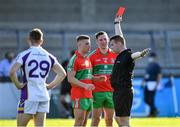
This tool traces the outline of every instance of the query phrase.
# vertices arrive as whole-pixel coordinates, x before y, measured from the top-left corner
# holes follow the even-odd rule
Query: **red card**
[[[122,16],[125,10],[125,8],[123,7],[119,7],[117,14],[117,16]]]

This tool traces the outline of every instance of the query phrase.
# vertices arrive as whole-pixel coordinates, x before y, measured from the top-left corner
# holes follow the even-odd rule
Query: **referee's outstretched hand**
[[[143,57],[147,55],[151,49],[149,48],[144,49],[141,53],[141,57]]]

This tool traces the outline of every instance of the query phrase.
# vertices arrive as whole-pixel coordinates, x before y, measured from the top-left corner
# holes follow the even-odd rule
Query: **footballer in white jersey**
[[[21,100],[38,101],[46,101],[50,100],[48,92],[46,86],[46,80],[51,68],[54,64],[58,64],[58,63],[55,57],[39,46],[31,46],[29,49],[19,54],[16,60],[21,66],[23,74],[23,83],[26,84],[21,90]]]
[[[17,56],[16,61],[12,67],[10,71],[10,78],[17,88],[21,90],[21,94],[20,101],[18,105],[17,126],[27,126],[27,125],[29,121],[32,117],[34,118],[35,126],[44,126],[44,122],[46,117],[46,113],[50,112],[49,111],[49,102],[50,98],[48,93],[48,89],[51,89],[55,87],[65,78],[66,74],[65,70],[63,68],[59,63],[54,56],[49,53],[44,49],[40,46],[43,44],[43,34],[40,29],[35,28],[31,31],[29,35],[29,39],[28,44],[29,42],[30,47],[29,49],[22,52]],[[56,76],[51,83],[47,84],[46,80],[51,69],[56,73]],[[22,69],[23,75],[23,81],[24,82],[20,83],[16,75],[16,72],[20,69]]]

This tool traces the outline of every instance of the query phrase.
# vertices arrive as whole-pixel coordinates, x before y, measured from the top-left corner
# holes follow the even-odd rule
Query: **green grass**
[[[132,118],[130,122],[131,122],[131,126],[134,127],[180,127],[180,118]],[[47,119],[46,122],[46,126],[73,126],[74,120],[72,119]],[[1,119],[0,122],[0,126],[16,126],[16,120],[5,120]],[[100,125],[100,127],[105,126],[104,120],[101,120]],[[33,121],[32,121],[27,125],[32,126],[33,126]],[[91,121],[89,118],[87,126],[89,126]],[[114,121],[113,125],[116,127],[117,127],[117,125],[115,121]]]

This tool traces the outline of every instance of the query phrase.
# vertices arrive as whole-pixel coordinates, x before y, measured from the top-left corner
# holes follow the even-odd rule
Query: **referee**
[[[113,96],[113,100],[115,108],[116,120],[119,126],[121,127],[123,126],[127,127],[131,126],[129,124],[130,113],[132,105],[133,97],[133,92],[132,83],[133,71],[135,64],[135,60],[139,58],[144,57],[149,51],[149,49],[145,49],[141,52],[138,52],[132,53],[131,49],[127,49],[126,46],[125,40],[121,30],[121,34],[120,35],[116,35],[110,38],[110,44],[113,51],[119,55],[116,58],[112,72],[111,79],[111,84],[114,89]],[[120,19],[119,22],[115,22],[115,24],[119,25],[120,29],[121,28],[120,23]]]

